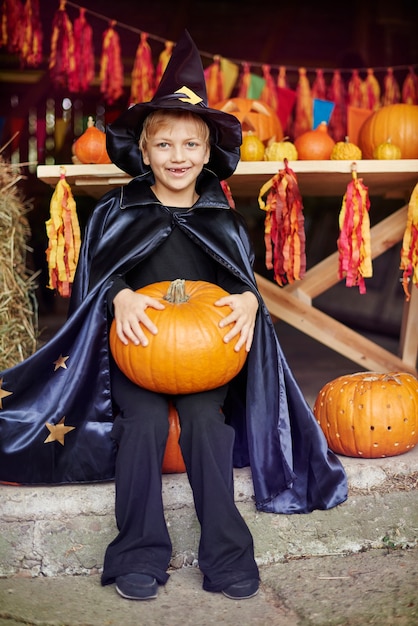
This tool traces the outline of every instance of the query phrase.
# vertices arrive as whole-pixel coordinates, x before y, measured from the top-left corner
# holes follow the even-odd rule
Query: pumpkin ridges
[[[392,104],[380,108],[367,118],[360,129],[358,139],[358,144],[363,154],[363,158],[369,159],[373,159],[374,150],[381,144],[387,141],[388,137],[391,137],[393,143],[401,149],[401,159],[413,159],[418,158],[418,105],[407,104],[403,103]]]
[[[134,383],[157,392],[172,394],[189,393],[211,389],[225,384],[238,374],[245,362],[247,354],[243,348],[237,353],[234,349],[234,341],[227,344],[222,340],[229,327],[219,328],[218,321],[229,311],[229,307],[215,307],[214,302],[228,293],[215,285],[202,281],[185,281],[187,292],[190,297],[188,302],[176,305],[164,301],[165,308],[162,312],[148,307],[147,313],[159,330],[156,336],[143,329],[149,340],[149,345],[145,347],[132,344],[124,345],[116,336],[114,321],[112,324],[109,338],[111,350],[117,364]],[[162,300],[171,281],[165,281],[137,290],[143,293]]]

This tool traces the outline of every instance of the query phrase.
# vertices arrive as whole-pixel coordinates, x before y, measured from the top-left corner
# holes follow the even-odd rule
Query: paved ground
[[[302,558],[284,555],[275,562],[260,566],[262,587],[257,597],[242,602],[228,600],[219,594],[210,594],[201,590],[201,574],[196,566],[173,569],[167,585],[161,588],[157,600],[145,602],[133,602],[120,599],[113,586],[101,588],[97,572],[87,576],[70,576],[26,578],[21,576],[0,579],[0,626],[181,626],[203,626],[217,624],[228,626],[418,626],[418,476],[415,452],[392,459],[402,466],[401,476],[391,472],[394,477],[390,486],[385,482],[383,488],[370,494],[370,507],[367,498],[367,489],[350,492],[349,506],[339,507],[329,514],[330,518],[353,510],[359,500],[370,530],[382,520],[376,517],[375,502],[383,503],[389,519],[392,514],[408,528],[408,541],[404,537],[404,530],[400,524],[383,537],[380,545],[372,544],[355,553],[335,551],[335,538],[324,526],[321,541],[328,541],[329,553],[311,555],[305,550]],[[336,376],[361,370],[358,366],[281,323],[278,329],[285,354],[308,400],[312,404],[321,386]],[[354,459],[349,465],[350,473],[363,471],[366,478],[374,467],[363,459],[357,466]],[[317,516],[304,516],[308,531],[320,536],[322,531],[314,523]],[[355,528],[353,516],[345,515],[346,522]]]
[[[198,568],[190,567],[173,571],[167,584],[160,590],[158,599],[145,602],[126,601],[120,598],[113,587],[100,588],[99,576],[22,579],[0,579],[0,626],[152,626],[156,625],[183,626],[204,626],[214,624],[228,626],[418,626],[418,549],[398,549],[389,547],[353,555],[312,557],[261,567],[261,590],[257,597],[243,601],[231,601],[219,594],[211,594],[201,590],[201,576]]]

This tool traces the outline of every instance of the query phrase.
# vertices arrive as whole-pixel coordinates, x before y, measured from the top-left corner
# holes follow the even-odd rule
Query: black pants
[[[116,521],[119,533],[107,548],[102,578],[103,585],[112,583],[117,576],[133,572],[151,574],[163,585],[168,579],[167,571],[171,557],[172,547],[165,520],[163,507],[161,466],[168,434],[168,397],[145,390],[132,383],[115,367],[112,377],[112,395],[120,410],[111,434],[118,443],[115,484],[116,490]],[[193,494],[196,512],[201,528],[198,558],[200,568],[204,575],[203,588],[208,591],[220,591],[230,584],[249,578],[258,578],[258,569],[255,562],[252,535],[234,503],[232,455],[234,439],[234,429],[226,424],[221,410],[227,389],[223,387],[211,391],[171,398],[178,411],[181,428],[180,444]]]

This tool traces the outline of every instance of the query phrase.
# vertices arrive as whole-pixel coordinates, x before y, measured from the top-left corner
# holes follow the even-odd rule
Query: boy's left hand
[[[241,294],[233,294],[223,297],[214,303],[217,306],[224,306],[228,305],[232,310],[230,314],[223,318],[219,323],[220,328],[233,324],[231,330],[225,335],[224,340],[227,343],[240,333],[240,336],[233,350],[238,352],[244,344],[247,352],[250,350],[253,338],[255,322],[258,309],[258,300],[252,292],[248,291]]]

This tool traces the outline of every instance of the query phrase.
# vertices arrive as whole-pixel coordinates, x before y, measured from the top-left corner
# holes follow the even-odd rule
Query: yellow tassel
[[[69,185],[65,178],[66,168],[60,167],[60,179],[57,184],[50,203],[50,218],[46,223],[46,229],[48,237],[48,246],[46,254],[48,264],[49,280],[48,288],[57,290],[60,295],[64,297],[70,296],[79,254],[81,237],[75,202]]]
[[[406,297],[406,301],[409,301],[411,296],[409,288],[410,282],[418,286],[418,183],[412,192],[408,207],[407,222],[403,238],[403,242],[401,252],[401,259],[400,268],[403,272],[402,284]]]

